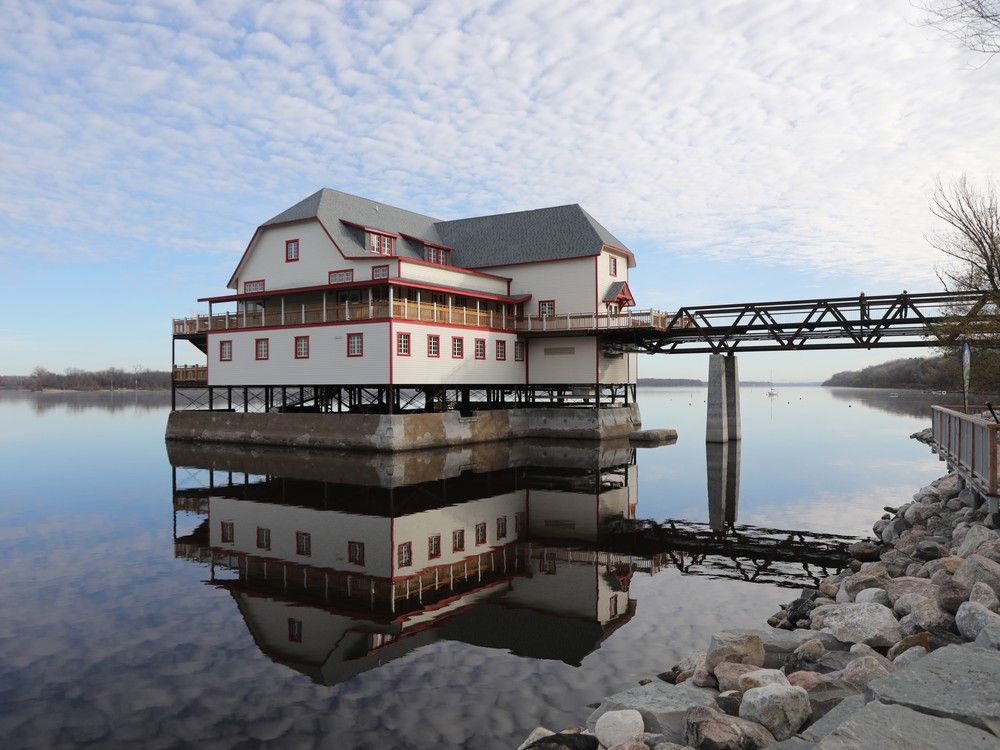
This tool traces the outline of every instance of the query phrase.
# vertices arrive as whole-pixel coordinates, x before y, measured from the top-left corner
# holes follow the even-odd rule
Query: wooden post
[[[285,301],[283,295],[280,298],[280,317],[281,325],[284,326],[285,324]]]
[[[368,286],[368,315],[369,319],[373,319],[373,295],[372,288]]]
[[[327,294],[325,290],[322,294],[322,320],[324,323],[327,322]]]

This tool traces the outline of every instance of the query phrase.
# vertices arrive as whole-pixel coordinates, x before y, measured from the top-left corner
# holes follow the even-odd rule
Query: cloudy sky
[[[819,2],[536,2],[277,2],[264,5],[234,0],[123,3],[83,0],[48,3],[5,0],[0,20],[0,284],[9,312],[0,318],[0,373],[24,373],[35,367],[169,366],[169,318],[195,312],[197,296],[221,292],[255,226],[324,185],[444,218],[579,202],[638,254],[633,287],[640,307],[939,288],[933,272],[937,259],[923,237],[936,226],[926,207],[934,179],[987,178],[1000,155],[1000,69],[921,24],[921,12],[907,0]],[[892,352],[745,356],[743,377],[821,378],[836,370],[899,356]],[[643,375],[705,376],[703,356],[646,359]]]

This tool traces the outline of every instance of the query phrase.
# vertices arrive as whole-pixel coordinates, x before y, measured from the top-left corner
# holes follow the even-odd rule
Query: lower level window
[[[517,512],[515,515],[515,532],[518,536],[526,531],[527,517],[525,512]]]
[[[234,543],[234,526],[233,522],[223,521],[221,524],[221,543]]]
[[[475,544],[480,545],[485,544],[487,539],[486,522],[476,524],[475,531]]]
[[[309,336],[296,336],[294,346],[295,358],[300,359],[309,358],[310,350],[310,341]]]
[[[221,340],[219,344],[220,361],[232,361],[232,340]]]
[[[485,339],[476,338],[474,341],[474,353],[475,359],[482,360],[486,358],[486,343]]]
[[[347,336],[347,357],[358,357],[363,356],[363,333],[349,333]]]
[[[497,518],[496,524],[497,526],[497,538],[502,539],[506,538],[507,532],[507,520],[506,516],[502,516]]]
[[[287,622],[288,624],[288,638],[289,642],[302,643],[302,621],[295,618],[288,618]]]
[[[271,542],[270,529],[266,528],[258,527],[256,533],[256,545],[258,549],[271,550]]]
[[[496,358],[498,361],[502,361],[506,360],[506,340],[496,340]]]
[[[524,342],[518,341],[514,345],[514,355],[515,361],[524,361],[525,355],[525,346]]]
[[[431,535],[428,540],[428,555],[429,559],[439,558],[441,555],[441,535]]]
[[[365,563],[365,546],[363,542],[349,541],[348,544],[348,560],[350,563],[363,566]]]
[[[464,551],[465,547],[464,536],[464,529],[453,530],[453,552]]]
[[[412,565],[412,542],[406,542],[398,545],[398,551],[397,555],[398,563],[398,567],[404,567]]]
[[[464,339],[460,337],[452,337],[452,358],[464,358]]]
[[[296,532],[296,554],[302,556],[311,556],[311,534],[306,532]]]
[[[410,356],[410,333],[399,332],[397,335],[397,354],[401,356]]]
[[[427,357],[439,357],[440,351],[440,337],[437,335],[428,335],[427,340]]]
[[[258,338],[255,342],[255,358],[258,360],[265,360],[269,359],[269,339],[265,338]]]

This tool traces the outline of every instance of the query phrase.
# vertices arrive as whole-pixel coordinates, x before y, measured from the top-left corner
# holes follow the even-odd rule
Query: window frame
[[[371,276],[372,280],[380,280],[389,278],[390,267],[389,264],[381,264],[372,266],[371,271]],[[380,272],[384,270],[384,275],[376,275],[377,270]]]
[[[232,361],[232,357],[233,349],[232,345],[233,341],[230,339],[219,341],[219,362],[228,362]],[[228,352],[226,351],[228,347]]]
[[[612,277],[617,277],[618,273],[617,266],[617,257],[609,254],[608,259],[609,257],[609,275]]]
[[[357,565],[363,567],[365,564],[365,543],[363,542],[349,540],[347,544],[347,560],[349,564]]]
[[[442,553],[441,536],[440,534],[433,534],[428,537],[428,559],[436,559],[440,558]],[[435,541],[436,543],[436,552],[435,549]]]
[[[465,543],[464,528],[452,530],[452,552],[461,552],[465,550]]]
[[[456,336],[451,336],[451,347],[452,359],[464,359],[464,337]],[[456,342],[458,345],[458,354],[456,354]]]
[[[235,529],[234,522],[230,521],[220,521],[220,543],[225,544],[235,544]]]
[[[288,638],[289,642],[300,643],[302,642],[303,623],[300,619],[291,617],[287,618],[288,626]]]
[[[522,341],[514,341],[514,361],[525,361],[525,343]]]
[[[396,356],[407,357],[411,356],[412,351],[411,340],[411,336],[410,332],[399,331],[396,335]],[[405,340],[405,352],[403,349],[403,344]]]
[[[269,337],[265,337],[263,338],[255,338],[254,352],[256,361],[265,361],[269,360]],[[261,357],[261,343],[263,343],[264,351]]]
[[[496,536],[498,540],[506,539],[507,535],[507,515],[497,517],[496,522]]]
[[[412,542],[408,541],[397,544],[397,568],[412,567],[413,563]],[[404,550],[405,552],[405,563],[404,560]]]
[[[294,262],[298,262],[300,258],[300,245],[298,237],[285,241],[285,263]],[[290,257],[290,251],[294,246],[294,257]]]
[[[346,334],[346,357],[364,357],[364,336],[363,332],[352,332]],[[358,352],[352,354],[352,348],[351,344],[355,339],[359,344]]]
[[[296,555],[307,557],[311,557],[311,535],[309,532],[295,531]]]
[[[497,339],[495,342],[495,355],[496,361],[506,361],[506,339]]]
[[[349,269],[340,269],[328,271],[328,285],[338,286],[340,285],[354,283],[354,268]],[[350,277],[343,281],[334,281],[332,277],[336,274],[346,274]]]
[[[425,262],[436,265],[445,266],[450,266],[450,250],[431,246],[425,244],[425,254],[424,258]]]
[[[486,522],[480,522],[475,525],[475,546],[480,546],[487,543],[488,539],[487,532],[487,526]],[[482,537],[482,541],[480,541],[480,537]],[[481,530],[482,534],[479,534]]]
[[[263,293],[266,289],[266,284],[264,279],[257,279],[255,280],[245,280],[243,286],[245,294]],[[250,286],[259,284],[260,288],[249,288]]]
[[[256,548],[268,551],[271,551],[271,532],[270,528],[261,527],[257,526],[256,529]]]
[[[543,318],[548,318],[556,316],[556,304],[554,299],[538,300],[538,317]],[[547,313],[543,313],[543,307],[548,305],[551,305],[551,312]]]
[[[486,338],[474,338],[474,359],[479,360],[486,360]]]
[[[427,358],[440,358],[440,335],[434,334],[428,334],[427,339]],[[435,352],[431,352],[431,344],[432,340],[434,341],[436,348]]]
[[[366,244],[370,254],[386,257],[393,257],[395,248],[395,237],[388,234],[372,231],[368,231],[369,238]],[[389,252],[384,252],[387,244]]]
[[[310,336],[305,335],[303,336],[295,336],[293,342],[293,351],[295,359],[309,359],[311,349],[310,340]],[[299,347],[299,342],[304,342],[305,346],[304,354],[300,354]]]

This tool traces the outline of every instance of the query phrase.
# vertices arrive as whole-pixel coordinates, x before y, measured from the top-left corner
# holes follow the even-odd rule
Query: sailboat
[[[773,382],[773,371],[771,374],[771,379],[769,384],[769,388],[766,394],[769,398],[774,398],[778,396],[778,392],[775,390]]]

